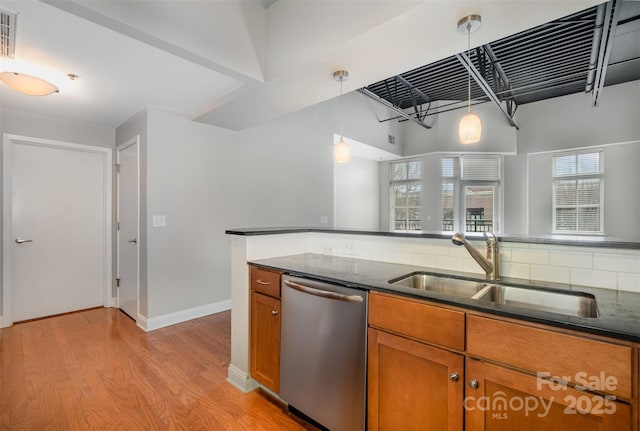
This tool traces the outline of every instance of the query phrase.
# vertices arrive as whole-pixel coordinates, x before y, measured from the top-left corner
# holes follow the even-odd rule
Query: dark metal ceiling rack
[[[411,120],[426,128],[425,119],[438,113],[467,107],[461,103],[467,101],[467,67],[471,69],[473,80],[471,91],[472,104],[491,102],[498,107],[512,126],[517,127],[513,117],[519,105],[580,92],[592,93],[593,106],[597,105],[607,81],[606,76],[609,59],[616,57],[615,68],[625,68],[624,80],[640,79],[637,52],[622,52],[622,43],[616,52],[615,38],[618,21],[637,26],[640,17],[635,2],[622,0],[610,0],[605,3],[473,49],[467,59],[466,53],[458,54],[369,85],[359,91],[389,107],[399,115],[381,121],[396,119],[403,121]]]

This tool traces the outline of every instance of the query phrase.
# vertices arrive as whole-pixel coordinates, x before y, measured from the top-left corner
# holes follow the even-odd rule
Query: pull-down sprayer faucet
[[[486,279],[495,280],[499,279],[499,255],[498,242],[495,234],[485,232],[484,236],[487,246],[486,257],[482,255],[480,251],[465,239],[464,234],[458,232],[453,235],[451,239],[454,245],[460,246],[464,246],[477,263],[482,267],[486,274]]]

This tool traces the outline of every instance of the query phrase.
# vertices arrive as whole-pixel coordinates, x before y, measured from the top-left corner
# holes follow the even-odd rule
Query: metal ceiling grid
[[[605,74],[609,56],[612,50],[618,16],[622,16],[628,32],[639,29],[640,17],[632,5],[623,0],[610,0],[608,2],[476,48],[470,51],[472,81],[471,92],[472,104],[492,101],[498,105],[513,126],[517,127],[512,118],[518,105],[585,91],[593,92],[595,106],[604,81],[596,82],[601,74]],[[358,91],[394,109],[400,116],[382,120],[400,119],[404,121],[411,119],[420,123],[428,116],[466,106],[468,77],[466,56],[464,52],[372,84]],[[639,79],[640,72],[631,70],[638,60],[634,50],[640,48],[631,44],[633,48],[622,53],[623,62],[618,62],[632,71],[626,71],[627,80]]]

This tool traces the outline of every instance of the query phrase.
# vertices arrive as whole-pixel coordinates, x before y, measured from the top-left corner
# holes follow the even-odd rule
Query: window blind
[[[500,179],[500,155],[491,156],[463,155],[461,159],[462,177],[463,180],[472,181],[476,180],[483,181],[495,181]]]

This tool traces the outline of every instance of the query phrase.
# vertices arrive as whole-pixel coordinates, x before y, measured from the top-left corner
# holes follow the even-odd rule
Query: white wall
[[[334,176],[333,180],[334,192],[334,226],[338,228],[377,230],[381,228],[379,220],[380,194],[378,183],[380,174],[378,161],[352,155],[349,162],[345,164],[334,163]]]
[[[635,241],[640,241],[640,226],[637,221],[640,213],[640,185],[640,171],[637,166],[640,161],[640,140],[632,143],[591,148],[602,149],[604,208],[603,215],[603,228],[605,235]],[[552,165],[554,153],[544,152],[529,155],[529,197],[528,201],[529,219],[529,235],[541,235],[550,234],[553,221],[553,213],[552,209],[553,191]]]
[[[517,119],[520,129],[517,134],[518,156],[505,156],[505,232],[514,233],[527,233],[527,154],[538,152],[608,144],[640,140],[640,80],[627,83],[605,87],[600,104],[597,108],[591,108],[591,95],[581,93],[546,100],[521,106],[518,110]],[[544,206],[534,202],[535,206],[530,208],[530,218],[543,217],[548,209]],[[630,212],[633,218],[637,218],[640,208],[636,205],[635,210]],[[635,177],[629,178],[630,183],[637,183],[639,174],[636,169]],[[636,190],[631,185],[622,189],[627,191]],[[616,207],[607,209],[616,212]],[[548,169],[543,166],[535,169]],[[616,168],[609,165],[609,169]]]
[[[485,103],[473,106],[472,110],[482,118],[483,130],[480,142],[472,145],[466,145],[460,144],[458,136],[458,122],[466,113],[466,109],[460,109],[441,113],[427,118],[426,123],[432,125],[432,129],[428,130],[412,122],[403,123],[402,138],[404,146],[403,151],[403,156],[412,156],[440,151],[455,152],[489,152],[516,153],[516,129],[509,124],[505,117],[493,103]],[[443,104],[448,102],[442,100]]]
[[[138,114],[118,129],[117,140],[122,143],[136,134],[141,134],[141,157],[142,173],[146,169],[146,199],[142,190],[146,239],[141,241],[141,266],[146,251],[146,281],[141,279],[141,312],[146,318],[153,319],[230,299],[230,247],[224,232],[228,228],[254,226],[318,226],[325,215],[330,226],[334,224],[333,134],[339,132],[339,99],[335,98],[260,127],[234,132],[191,121],[184,116],[148,106],[146,113],[146,140],[144,112]],[[357,93],[344,96],[344,135],[389,151],[399,151],[398,147],[387,143],[388,133],[397,133],[397,126],[378,122],[379,108],[373,107]],[[370,188],[377,190],[377,163],[371,162],[366,169],[360,164],[347,164],[341,173],[352,178],[366,172],[371,179]],[[163,228],[152,228],[152,215],[165,215],[167,225]],[[370,212],[376,219],[378,214],[377,192]]]
[[[488,103],[474,106],[473,110],[481,114],[483,121],[483,138],[479,144],[463,146],[457,141],[457,120],[463,113],[462,109],[439,115],[435,121],[428,119],[428,123],[433,125],[433,129],[427,130],[410,122],[403,123],[402,140],[404,157],[440,151],[456,153],[469,151],[478,152],[504,152],[504,233],[528,234],[527,215],[529,211],[529,221],[547,221],[551,213],[550,202],[543,202],[536,190],[547,187],[536,179],[531,187],[535,189],[533,194],[528,190],[527,173],[527,154],[538,152],[640,140],[640,80],[623,84],[605,87],[600,105],[596,108],[591,108],[591,95],[582,93],[555,98],[519,106],[515,120],[521,129],[512,128],[494,105]],[[629,152],[627,157],[608,150],[611,162],[607,164],[610,169],[617,164],[630,174],[623,180],[615,179],[627,184],[606,196],[605,235],[622,236],[627,232],[637,236],[637,227],[631,227],[632,221],[640,212],[640,205],[635,196],[627,201],[626,211],[621,211],[618,204],[621,190],[626,191],[634,190],[640,179],[640,172],[628,165],[635,160],[635,153]],[[381,193],[381,223],[388,227],[389,200],[387,167],[381,167],[380,187]],[[437,210],[432,199],[440,200],[436,194],[425,197],[429,212]],[[551,225],[545,230],[537,222],[530,234],[550,233]],[[536,164],[530,167],[535,171],[542,170],[550,172],[550,166]],[[427,223],[423,226],[425,230],[440,229],[432,223]],[[441,182],[440,178],[425,178],[429,181]],[[428,186],[424,190],[436,189]]]
[[[43,116],[21,111],[5,108],[0,108],[0,133],[13,134],[46,139],[104,147],[113,148],[115,140],[115,129],[101,126],[58,119],[50,116]],[[2,198],[2,151],[0,151],[0,201]],[[2,268],[0,264],[0,312],[2,309]],[[0,210],[0,238],[2,235],[2,214]],[[0,261],[2,261],[2,252],[0,248]]]
[[[148,317],[152,318],[179,311],[216,303],[229,298],[226,278],[220,270],[217,251],[223,241],[223,225],[228,212],[225,190],[234,185],[229,173],[234,171],[228,165],[232,162],[230,155],[235,145],[233,132],[192,122],[180,115],[149,107],[147,113],[148,118],[147,155],[147,201],[146,228],[147,238],[146,251],[147,255]],[[165,215],[167,227],[153,227],[151,222],[153,215]]]

